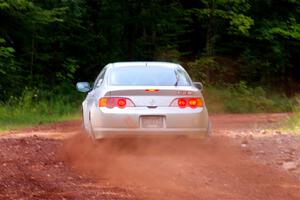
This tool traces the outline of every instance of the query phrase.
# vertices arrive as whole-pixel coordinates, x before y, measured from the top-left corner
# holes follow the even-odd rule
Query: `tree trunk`
[[[36,35],[34,31],[32,35],[31,48],[31,52],[30,67],[30,82],[32,86],[33,83],[33,69],[34,65],[35,49],[35,39]]]
[[[209,13],[208,26],[207,30],[206,47],[206,52],[207,56],[211,57],[214,56],[214,36],[215,30],[214,32],[215,26],[215,6],[216,8],[215,0],[210,0],[209,4],[208,5]]]

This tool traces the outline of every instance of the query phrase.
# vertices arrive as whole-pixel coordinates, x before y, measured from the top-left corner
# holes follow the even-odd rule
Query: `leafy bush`
[[[266,91],[262,87],[258,87],[252,88],[247,86],[245,82],[241,82],[241,83],[230,86],[226,88],[217,88],[210,86],[205,90],[206,102],[210,111],[213,112],[218,112],[241,113],[247,113],[270,112],[288,112],[292,111],[292,105],[291,101],[286,96],[282,95],[272,94],[274,95],[267,95]]]
[[[220,67],[213,57],[206,56],[202,56],[204,57],[201,57],[192,62],[189,62],[188,64],[188,68],[189,74],[191,74],[193,80],[200,80],[205,83],[210,83],[210,79],[211,77],[210,73],[215,70],[220,68]]]

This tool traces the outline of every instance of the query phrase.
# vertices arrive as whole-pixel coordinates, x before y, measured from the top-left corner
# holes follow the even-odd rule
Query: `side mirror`
[[[88,92],[91,90],[90,84],[87,82],[78,82],[76,85],[76,89],[80,92],[85,92],[83,93]]]
[[[201,91],[202,89],[203,91],[203,84],[200,82],[193,82],[193,85]]]

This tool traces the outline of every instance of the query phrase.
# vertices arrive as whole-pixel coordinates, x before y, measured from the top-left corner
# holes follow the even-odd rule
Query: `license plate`
[[[143,128],[163,128],[163,117],[159,116],[147,116],[145,117],[141,117],[141,124]]]

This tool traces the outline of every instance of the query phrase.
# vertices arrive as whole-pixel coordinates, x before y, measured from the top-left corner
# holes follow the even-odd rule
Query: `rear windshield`
[[[165,67],[153,66],[149,67],[143,66],[136,66],[132,67],[123,67],[115,68],[112,72],[110,78],[110,85],[129,86],[139,86],[137,85],[146,86],[190,86],[191,82],[189,77],[185,71],[179,68],[177,69]]]

